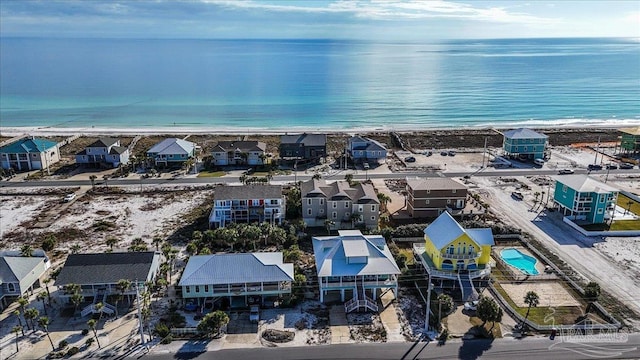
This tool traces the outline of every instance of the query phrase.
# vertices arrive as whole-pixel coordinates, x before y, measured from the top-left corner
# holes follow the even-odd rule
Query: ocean
[[[1,38],[0,46],[0,127],[18,127],[101,128],[108,129],[170,127],[186,128],[291,131],[304,129],[309,131],[390,130],[417,130],[433,128],[596,126],[640,125],[640,39],[544,39],[468,40],[427,43],[382,43],[318,40],[181,40],[88,39]]]

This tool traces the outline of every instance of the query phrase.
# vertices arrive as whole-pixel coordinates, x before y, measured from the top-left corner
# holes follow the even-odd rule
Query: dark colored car
[[[415,157],[411,156],[407,157],[403,160],[406,162],[416,162],[416,161]]]
[[[608,169],[618,169],[618,165],[613,163],[609,164],[607,164],[606,167]]]
[[[595,164],[589,164],[588,166],[588,170],[602,170],[603,167],[601,165]]]
[[[634,167],[634,165],[629,163],[621,163],[619,167],[621,169],[633,169]]]
[[[439,154],[442,156],[447,156],[448,154],[448,152],[444,151],[443,151]]]

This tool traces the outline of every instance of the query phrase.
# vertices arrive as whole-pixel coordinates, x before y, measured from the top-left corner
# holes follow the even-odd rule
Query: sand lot
[[[558,282],[536,281],[531,281],[518,284],[502,283],[499,285],[508,293],[510,298],[514,301],[517,306],[521,307],[525,307],[529,306],[524,303],[524,298],[527,292],[534,291],[539,295],[540,302],[540,306],[547,306],[551,307],[558,306],[581,306],[579,301]]]

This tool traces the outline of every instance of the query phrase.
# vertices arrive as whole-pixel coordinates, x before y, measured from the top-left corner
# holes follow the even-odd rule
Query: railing
[[[477,258],[481,256],[481,252],[477,252],[479,253],[465,254],[457,254],[441,253],[441,257],[447,259],[461,259],[459,260],[466,259],[473,259]]]
[[[393,279],[389,279],[385,280],[367,280],[361,281],[363,280],[353,281],[322,281],[322,285],[326,288],[335,287],[346,287],[363,286],[367,287],[368,286],[386,286],[390,287],[396,285],[397,281]]]
[[[366,308],[374,312],[378,312],[378,306],[374,302],[369,299],[365,297],[365,299],[363,300],[359,300],[355,298],[352,299],[345,303],[345,312],[348,313],[360,308]]]

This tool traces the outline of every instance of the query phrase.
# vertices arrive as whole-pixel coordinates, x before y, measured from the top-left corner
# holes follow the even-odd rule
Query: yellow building
[[[485,268],[490,260],[491,247],[494,243],[493,235],[490,228],[486,228],[464,229],[456,222],[448,212],[444,212],[424,230],[425,243],[424,256],[429,258],[435,270],[444,271],[463,271],[461,270],[473,271]]]

